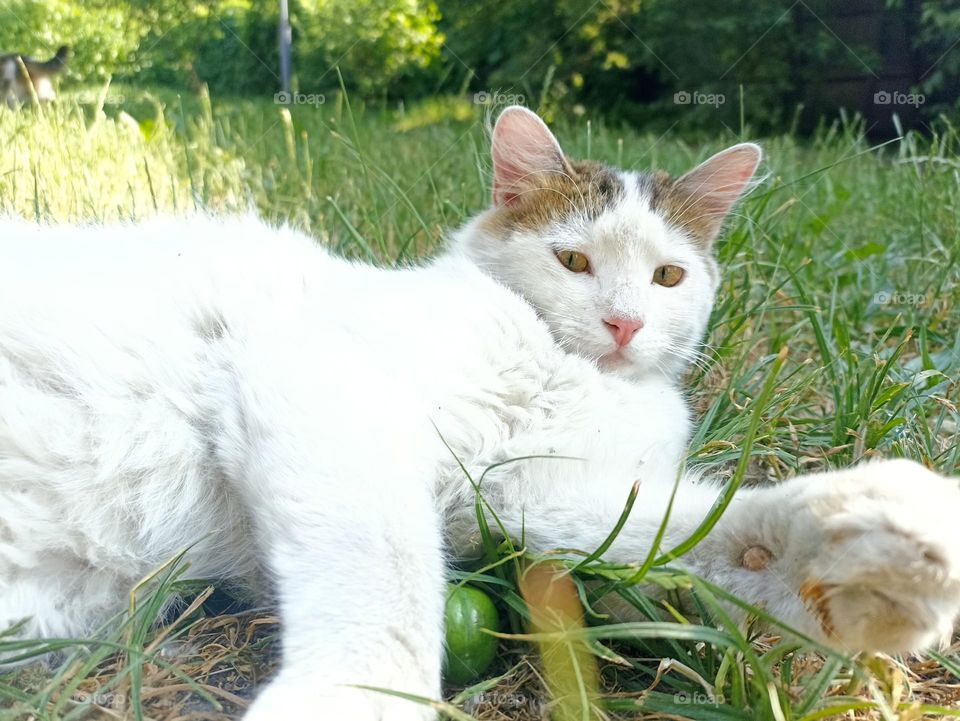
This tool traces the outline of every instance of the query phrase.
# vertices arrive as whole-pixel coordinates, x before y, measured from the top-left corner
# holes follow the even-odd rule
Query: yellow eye
[[[581,273],[587,271],[589,267],[589,262],[586,256],[576,251],[563,250],[556,253],[558,259],[562,265],[572,272],[577,273]]]
[[[678,266],[672,265],[665,265],[656,269],[653,278],[655,283],[665,287],[674,287],[684,278],[684,270]]]

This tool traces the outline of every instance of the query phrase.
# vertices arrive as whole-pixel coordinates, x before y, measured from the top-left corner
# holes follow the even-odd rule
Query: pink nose
[[[615,341],[619,347],[623,347],[627,345],[639,330],[643,329],[643,322],[639,320],[635,320],[622,318],[613,318],[603,321],[613,336]]]

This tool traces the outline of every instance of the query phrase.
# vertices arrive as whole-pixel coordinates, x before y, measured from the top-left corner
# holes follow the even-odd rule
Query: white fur
[[[266,570],[281,609],[284,631],[283,669],[249,712],[248,720],[318,717],[398,721],[434,717],[420,706],[343,685],[362,684],[439,697],[445,545],[459,551],[475,544],[474,493],[457,460],[476,478],[491,464],[518,456],[552,454],[583,459],[535,459],[505,465],[485,478],[483,492],[508,527],[537,551],[560,546],[593,550],[612,528],[634,479],[642,485],[631,519],[607,557],[631,563],[645,557],[665,509],[690,425],[683,399],[670,380],[656,373],[637,383],[602,373],[589,360],[562,352],[529,304],[487,276],[456,249],[425,267],[386,271],[333,258],[296,233],[268,228],[256,221],[194,218],[112,227],[42,227],[8,218],[0,227],[0,627],[28,617],[25,636],[84,634],[120,608],[135,581],[186,547],[196,577],[250,577]],[[798,596],[805,582],[822,580],[835,637],[825,639],[844,647],[901,650],[927,645],[950,625],[960,599],[960,497],[955,484],[910,463],[900,461],[792,480],[776,488],[744,490],[710,536],[682,561],[692,569],[812,635],[825,636],[819,619]],[[682,540],[701,520],[717,495],[714,486],[685,479],[681,486],[663,550]],[[768,548],[775,558],[765,570],[747,571],[740,558],[754,544]]]

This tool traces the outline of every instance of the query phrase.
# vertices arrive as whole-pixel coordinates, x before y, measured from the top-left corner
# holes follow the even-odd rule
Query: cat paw
[[[379,693],[345,686],[327,687],[307,679],[285,678],[281,675],[262,690],[243,718],[244,721],[279,721],[285,719],[295,719],[299,721],[436,721],[436,712],[427,706]]]
[[[849,471],[814,477],[802,494],[819,533],[809,540],[819,547],[810,557],[798,589],[799,596],[819,624],[824,636],[848,651],[870,650],[904,652],[928,647],[950,632],[960,607],[960,491],[956,480],[944,478],[910,461],[892,461],[862,465]]]
[[[960,481],[944,478],[913,462],[900,460],[869,463],[844,471],[800,477],[775,488],[759,491],[743,508],[741,531],[741,574],[754,577],[753,588],[765,588],[763,605],[794,627],[845,652],[876,651],[899,653],[928,647],[950,633],[960,608]]]

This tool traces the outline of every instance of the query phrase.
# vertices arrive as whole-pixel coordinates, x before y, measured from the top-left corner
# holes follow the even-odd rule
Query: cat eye
[[[666,287],[674,287],[684,278],[684,271],[681,267],[673,265],[665,265],[656,269],[652,280],[657,284]]]
[[[570,271],[576,273],[586,272],[589,268],[589,262],[587,258],[584,254],[575,251],[565,250],[561,250],[556,253],[558,260]]]

